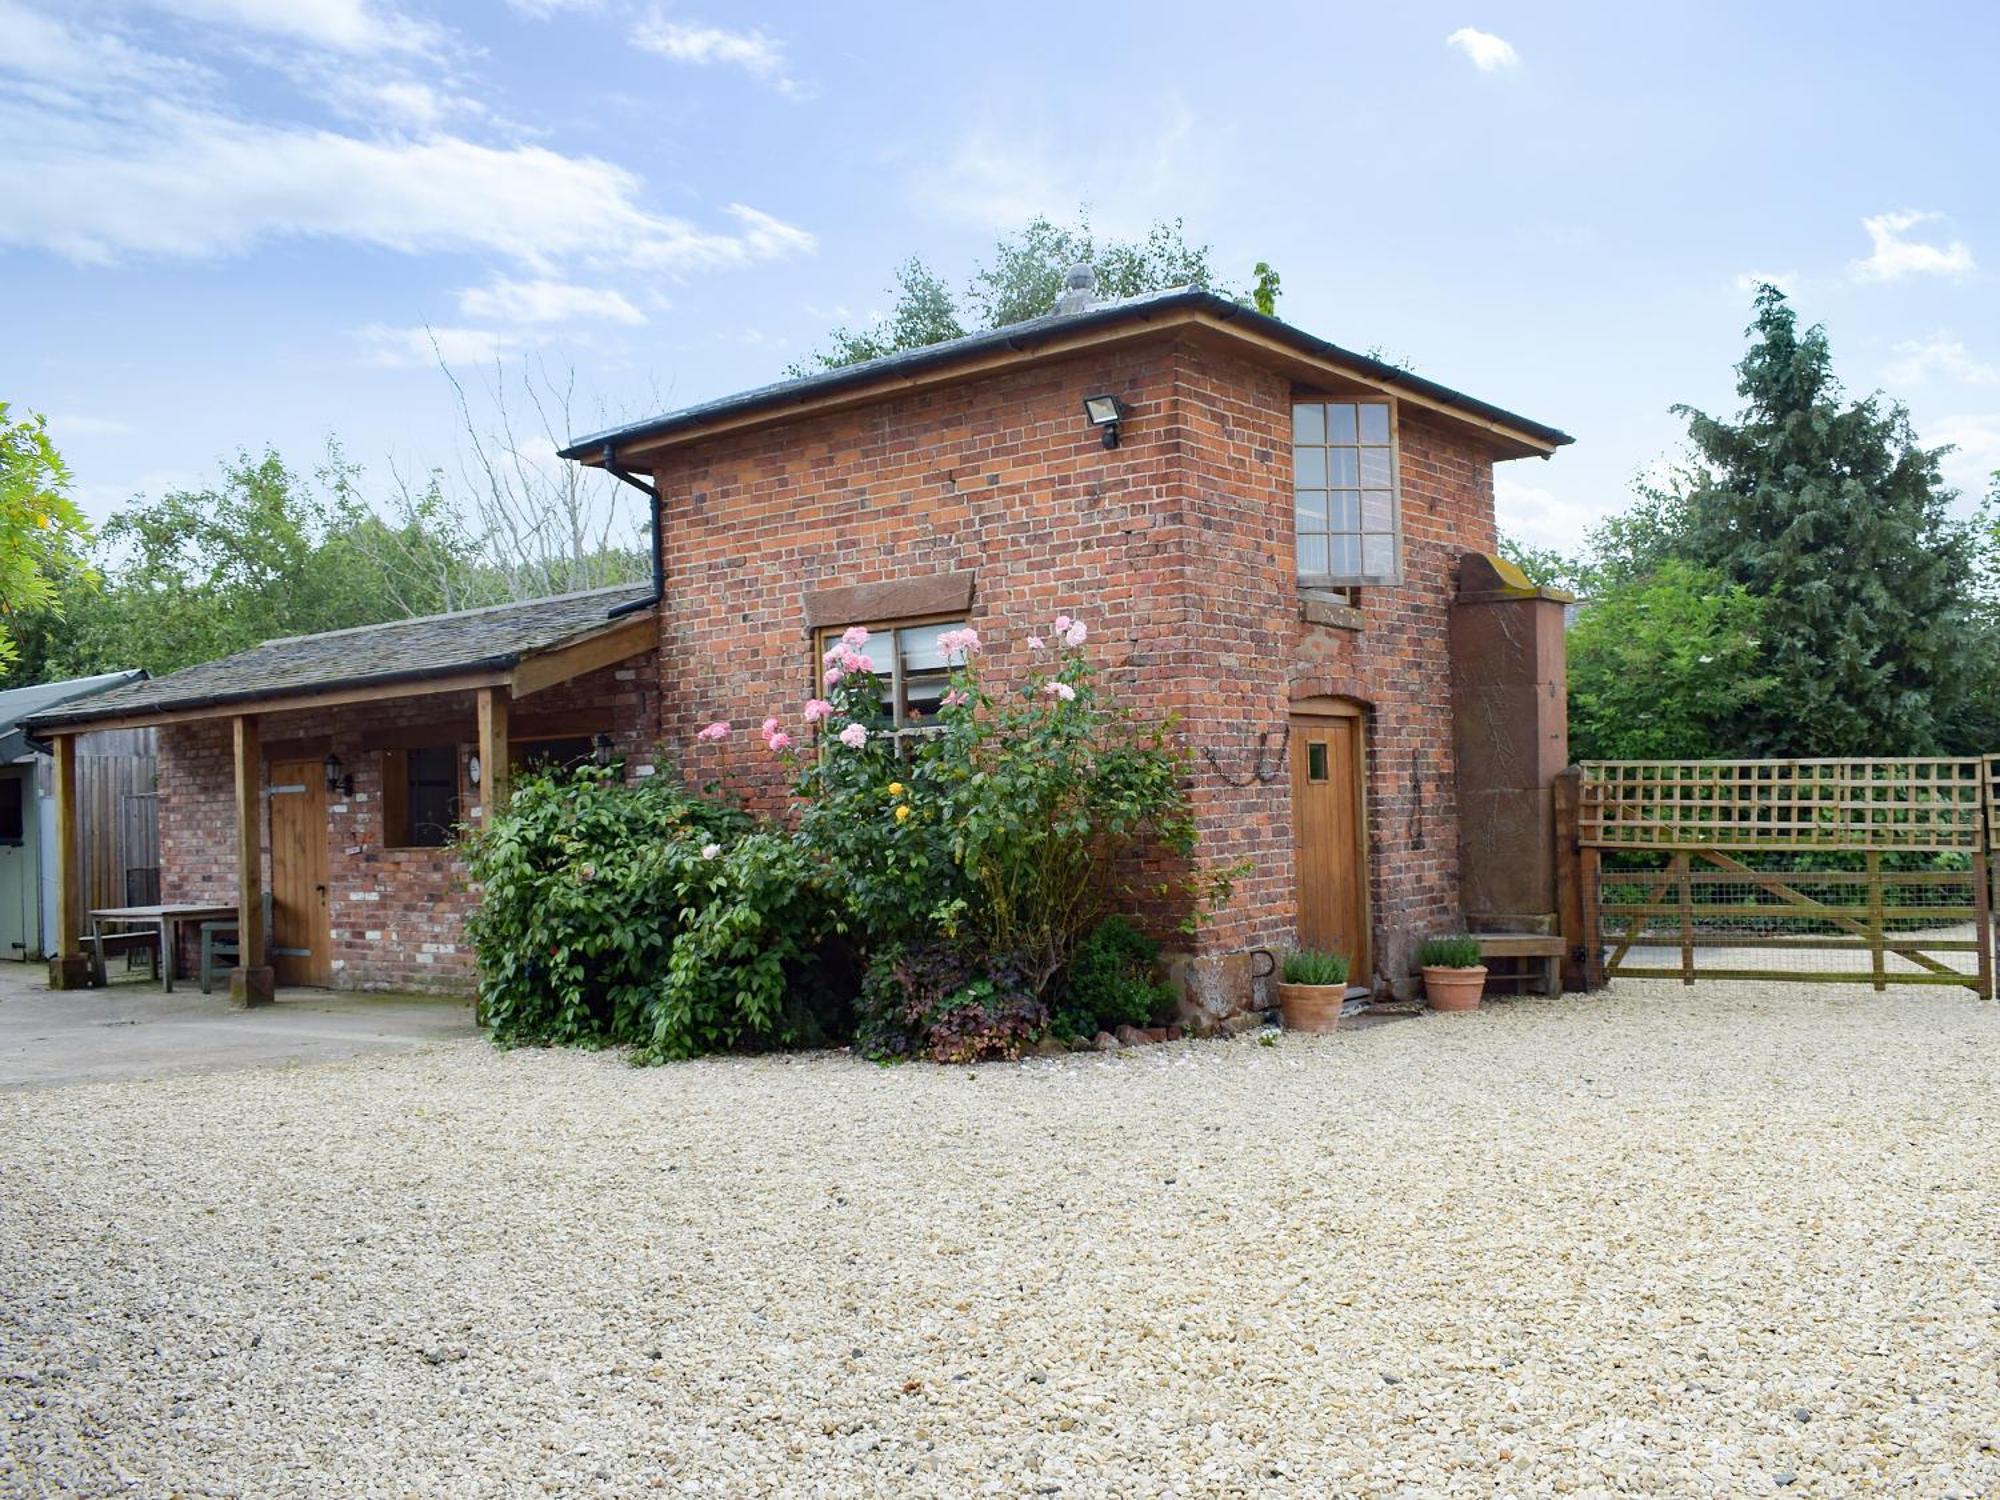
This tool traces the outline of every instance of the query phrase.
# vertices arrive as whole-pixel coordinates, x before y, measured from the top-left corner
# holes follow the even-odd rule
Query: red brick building
[[[1199,759],[1194,792],[1207,860],[1251,867],[1185,972],[1196,1005],[1214,1014],[1249,1003],[1252,953],[1316,941],[1355,955],[1357,977],[1405,980],[1416,940],[1464,924],[1450,626],[1462,555],[1494,551],[1493,463],[1552,453],[1568,436],[1200,291],[1181,291],[1083,309],[745,394],[582,440],[563,456],[649,476],[657,490],[664,584],[658,685],[666,741],[686,744],[702,723],[783,712],[814,692],[822,635],[856,623],[893,638],[917,708],[936,690],[934,634],[962,621],[981,629],[987,669],[1005,673],[1058,612],[1080,616],[1121,700],[1149,714],[1176,713]],[[1559,680],[1549,709],[1546,610],[1541,653],[1484,667],[1520,677],[1532,765],[1506,764],[1474,790],[1539,795],[1565,760]],[[715,751],[737,782],[779,792],[769,759],[741,741]],[[1539,869],[1501,915],[1542,916],[1546,849],[1523,856]],[[1113,435],[1091,421],[1087,400],[1115,397]]]
[[[452,794],[472,808],[471,757],[534,732],[575,748],[600,733],[643,775],[653,742],[687,748],[703,723],[791,714],[815,691],[823,635],[866,624],[900,719],[922,712],[941,690],[936,636],[961,622],[981,630],[986,671],[1005,675],[1059,612],[1082,618],[1114,694],[1146,715],[1176,714],[1194,752],[1204,860],[1249,866],[1233,900],[1182,966],[1192,1008],[1214,1016],[1252,1002],[1252,954],[1311,941],[1354,955],[1357,980],[1405,981],[1417,939],[1467,922],[1460,795],[1489,798],[1481,826],[1544,827],[1548,779],[1563,762],[1559,631],[1552,668],[1544,629],[1530,651],[1486,651],[1476,681],[1454,685],[1453,634],[1463,556],[1494,551],[1493,463],[1554,452],[1566,435],[1199,291],[1180,291],[1074,311],[741,395],[588,438],[564,454],[655,490],[658,588],[415,623],[434,678],[402,679],[412,642],[390,640],[372,699],[338,647],[301,647],[328,677],[310,691],[188,703],[203,684],[157,679],[143,703],[92,702],[94,717],[162,724],[162,894],[235,898],[244,861],[232,813],[245,797],[243,720],[261,766],[261,858],[316,875],[278,905],[279,953],[300,947],[298,903],[324,885],[328,913],[315,980],[359,987],[445,987],[471,978],[459,928],[469,893],[448,851],[398,843],[413,801]],[[287,845],[311,833],[269,811],[307,766],[332,763],[321,852]],[[698,760],[775,805],[782,791],[770,758],[740,735]],[[1527,729],[1490,756],[1464,787],[1461,748],[1472,701]],[[1484,893],[1478,914],[1542,915],[1547,851],[1523,847],[1519,895]],[[459,637],[508,628],[520,636],[481,657]],[[1539,602],[1515,580],[1468,603]],[[563,653],[575,670],[558,677],[532,663]],[[234,682],[269,665],[232,657]],[[352,633],[374,645],[406,625]]]

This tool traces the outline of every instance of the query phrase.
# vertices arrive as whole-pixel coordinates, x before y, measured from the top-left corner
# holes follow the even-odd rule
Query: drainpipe
[[[656,607],[664,595],[664,569],[661,532],[661,498],[658,488],[617,464],[612,442],[605,442],[602,457],[602,467],[615,478],[647,495],[650,502],[650,539],[652,570],[652,585],[649,596],[616,606],[608,612],[607,618],[614,619]]]

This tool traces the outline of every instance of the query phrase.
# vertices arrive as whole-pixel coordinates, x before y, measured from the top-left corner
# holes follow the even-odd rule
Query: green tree
[[[1766,669],[1763,638],[1765,602],[1715,572],[1683,560],[1669,559],[1648,577],[1616,587],[1582,606],[1568,637],[1569,731],[1572,757],[1579,760],[1703,758],[1741,753],[1732,726],[1782,700],[1778,683]]]
[[[1096,235],[1083,211],[1075,224],[1064,226],[1041,215],[997,243],[991,259],[975,267],[963,297],[954,297],[943,279],[918,257],[897,268],[890,315],[870,328],[834,330],[829,346],[788,369],[788,375],[801,376],[915,348],[1051,313],[1069,270],[1081,261],[1096,266],[1098,296],[1111,299],[1190,285],[1233,295],[1217,284],[1208,245],[1189,245],[1181,219],[1158,220],[1141,239],[1130,241]],[[1259,262],[1259,296],[1267,294],[1275,305],[1278,274]]]
[[[1695,452],[1685,472],[1650,496],[1606,538],[1609,573],[1629,580],[1657,576],[1664,557],[1683,558],[1758,600],[1761,675],[1783,684],[1783,692],[1749,697],[1714,725],[1713,744],[1730,753],[1789,756],[1938,753],[1949,748],[1976,663],[1978,627],[1969,580],[1973,555],[1968,529],[1948,514],[1954,495],[1939,475],[1939,451],[1918,446],[1903,406],[1876,396],[1850,401],[1835,378],[1827,337],[1819,326],[1800,332],[1793,308],[1768,284],[1757,292],[1750,348],[1736,369],[1744,408],[1732,422],[1683,406]]]
[[[5,677],[21,658],[19,635],[23,620],[61,609],[64,581],[84,572],[80,551],[90,532],[68,494],[69,472],[47,434],[45,419],[36,414],[18,422],[9,419],[9,404],[0,401],[0,677]]]

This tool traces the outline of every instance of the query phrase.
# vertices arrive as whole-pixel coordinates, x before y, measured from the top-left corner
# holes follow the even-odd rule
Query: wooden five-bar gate
[[[1575,875],[1580,894],[1584,981],[1593,988],[1609,977],[1808,981],[1962,985],[1993,997],[1992,889],[1989,865],[1990,831],[2000,825],[2000,757],[1952,759],[1777,760],[1584,763],[1574,793]]]

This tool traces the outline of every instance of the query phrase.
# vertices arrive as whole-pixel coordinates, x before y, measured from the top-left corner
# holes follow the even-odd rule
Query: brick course
[[[1154,343],[1052,359],[953,386],[669,449],[654,466],[665,501],[660,691],[666,740],[687,745],[703,723],[792,713],[815,683],[805,595],[968,569],[977,574],[970,620],[985,636],[984,670],[1005,675],[1025,665],[1024,635],[1066,610],[1088,620],[1095,657],[1120,700],[1145,715],[1178,714],[1198,755],[1193,791],[1207,861],[1250,864],[1231,904],[1200,938],[1190,976],[1210,1010],[1247,1003],[1246,971],[1217,963],[1225,954],[1290,945],[1295,921],[1289,770],[1283,756],[1291,701],[1323,693],[1366,703],[1376,966],[1390,979],[1405,977],[1416,940],[1459,921],[1447,618],[1457,553],[1494,547],[1490,449],[1461,429],[1405,404],[1399,418],[1405,583],[1363,591],[1361,630],[1304,623],[1294,576],[1290,468],[1290,381],[1268,368],[1167,336]],[[782,780],[752,739],[692,751],[691,767],[747,788],[765,809],[781,806]],[[1080,417],[1083,394],[1114,390],[1130,408],[1120,447],[1106,451]]]

